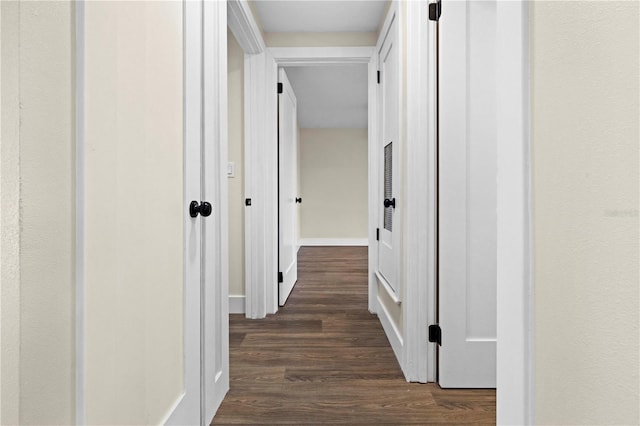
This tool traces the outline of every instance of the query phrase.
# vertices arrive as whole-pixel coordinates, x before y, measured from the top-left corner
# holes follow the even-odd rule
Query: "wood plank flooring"
[[[299,269],[298,282],[285,306],[276,314],[262,320],[248,320],[242,315],[230,315],[230,372],[231,388],[211,424],[495,424],[495,390],[443,390],[434,384],[406,383],[378,319],[367,311],[367,249],[363,247],[302,247],[299,253]]]

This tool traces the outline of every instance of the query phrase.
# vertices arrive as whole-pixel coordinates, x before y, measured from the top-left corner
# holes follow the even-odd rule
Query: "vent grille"
[[[384,148],[384,199],[392,199],[392,174],[393,176],[392,142],[389,142]],[[384,229],[392,232],[393,212],[393,207],[384,207]]]

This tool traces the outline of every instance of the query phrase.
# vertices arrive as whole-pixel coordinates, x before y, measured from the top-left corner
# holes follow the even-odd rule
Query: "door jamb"
[[[404,319],[404,371],[409,381],[425,382],[436,382],[436,344],[428,342],[428,325],[436,323],[437,294],[436,289],[436,227],[437,203],[436,175],[435,44],[435,25],[428,20],[428,2],[404,2],[400,21],[406,24],[406,109],[405,168],[406,172],[404,202],[405,207],[403,248],[404,252],[403,278],[404,284],[403,313]]]
[[[531,167],[531,123],[529,17],[529,2],[524,0],[506,2],[496,1],[497,44],[497,71],[496,85],[497,95],[497,325],[497,424],[534,424],[535,404],[534,359],[533,277]]]

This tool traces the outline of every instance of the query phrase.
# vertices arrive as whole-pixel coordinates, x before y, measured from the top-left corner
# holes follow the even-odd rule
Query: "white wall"
[[[531,9],[533,194],[535,325],[535,421],[541,424],[639,424],[639,345],[638,198],[639,84],[639,8],[636,2],[534,2]]]
[[[74,274],[75,208],[74,187],[75,161],[73,72],[75,65],[73,46],[74,7],[72,2],[2,2],[0,9],[2,38],[1,70],[2,80],[1,93],[2,107],[0,180],[1,254],[0,284],[1,296],[1,405],[0,424],[69,424],[75,422],[74,333]]]
[[[303,200],[300,209],[300,236],[301,240],[328,238],[334,239],[347,238],[366,239],[368,234],[368,172],[367,129],[300,129],[300,188],[299,195]]]
[[[178,2],[85,2],[85,48],[86,85],[85,98],[86,130],[85,138],[86,200],[86,408],[87,424],[152,424],[159,423],[183,391],[183,293],[184,217],[186,208],[183,204],[183,57],[182,4]]]
[[[243,117],[244,105],[244,53],[232,33],[228,31],[227,39],[228,45],[228,149],[229,162],[235,162],[235,178],[228,178],[229,188],[228,196],[229,200],[229,296],[243,296],[245,292],[244,217],[244,121]]]

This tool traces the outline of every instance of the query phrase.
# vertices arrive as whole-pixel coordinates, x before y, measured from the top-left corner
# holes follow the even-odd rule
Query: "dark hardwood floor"
[[[406,383],[378,319],[367,311],[367,251],[365,247],[302,247],[299,253],[298,282],[285,306],[276,314],[262,320],[248,320],[242,315],[230,315],[230,373],[231,387],[212,424],[495,424],[495,390],[443,390],[434,384]]]

